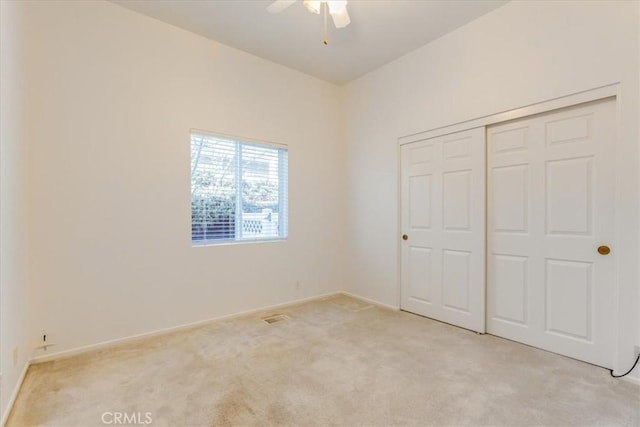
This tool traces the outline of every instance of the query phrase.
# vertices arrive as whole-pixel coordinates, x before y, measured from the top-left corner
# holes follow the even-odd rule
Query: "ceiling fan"
[[[316,14],[320,14],[322,9],[324,13],[324,26],[325,36],[322,42],[326,45],[328,44],[326,34],[326,28],[327,12],[331,16],[336,28],[343,28],[350,24],[351,21],[346,8],[347,4],[347,0],[302,0],[303,5],[311,12]],[[282,12],[298,0],[276,0],[267,7],[268,12],[275,14]]]

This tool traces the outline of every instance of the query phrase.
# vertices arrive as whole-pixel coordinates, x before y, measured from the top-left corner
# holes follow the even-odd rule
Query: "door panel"
[[[401,223],[402,233],[408,235],[408,240],[402,242],[401,259],[402,309],[484,333],[485,325],[485,137],[484,129],[475,129],[404,145],[401,149]]]
[[[431,208],[431,175],[419,175],[417,176],[410,177],[409,188],[410,195],[409,218],[411,228],[421,228],[426,229],[430,228]]]
[[[444,186],[443,195],[443,222],[444,230],[449,230],[469,231],[470,221],[470,212],[471,208],[470,191],[471,181],[470,183],[471,170],[462,170],[464,171],[446,172],[443,175],[443,182]]]
[[[546,259],[546,266],[545,300],[546,306],[546,330],[558,334],[590,341],[592,337],[591,331],[592,303],[591,299],[592,289],[591,271],[592,263],[577,262],[571,261]]]
[[[614,179],[615,101],[605,100],[489,127],[487,131],[488,159],[487,247],[489,262],[487,273],[487,331],[491,333],[606,367],[612,365],[612,330],[609,322],[613,310],[614,284],[613,252],[606,257],[597,253],[597,246],[613,243],[614,217],[613,213]]]
[[[593,194],[592,176],[591,171],[592,157],[585,158],[554,160],[546,163],[546,204],[547,208],[546,217],[547,234],[572,235],[591,235],[591,215],[592,211],[591,200]]]
[[[408,297],[413,300],[420,301],[427,303],[431,303],[432,299],[432,289],[431,276],[429,273],[430,266],[432,265],[431,254],[431,248],[409,247],[409,282]]]
[[[492,170],[493,180],[492,178],[495,209],[493,221],[496,231],[507,232],[515,232],[526,233],[528,229],[528,165],[516,165],[514,166],[497,167]]]
[[[470,282],[470,263],[471,253],[467,251],[444,250],[443,255],[443,293],[443,307],[447,309],[456,310],[468,313],[470,312],[469,300]]]
[[[492,255],[493,262],[489,267],[494,271],[495,301],[495,317],[505,321],[517,323],[521,325],[526,325],[528,320],[527,311],[528,303],[527,299],[528,295],[528,257],[505,255]]]

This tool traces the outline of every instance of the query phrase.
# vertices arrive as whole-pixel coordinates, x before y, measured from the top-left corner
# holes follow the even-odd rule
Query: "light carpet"
[[[562,425],[640,425],[640,386],[611,378],[608,370],[489,335],[481,335],[408,313],[383,309],[343,295],[277,310],[291,319],[268,325],[257,314],[217,323],[33,366],[29,370],[7,426],[101,426],[114,423],[117,412],[130,426],[151,421],[152,426],[299,426],[489,425],[494,426]]]

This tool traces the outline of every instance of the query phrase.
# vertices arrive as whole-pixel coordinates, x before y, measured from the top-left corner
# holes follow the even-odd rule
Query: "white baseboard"
[[[400,310],[400,307],[379,302],[379,301],[374,300],[354,294],[351,293],[346,291],[342,291],[337,293],[354,298],[375,305],[396,311]]]
[[[2,418],[0,422],[0,426],[4,427],[6,423],[13,408],[15,402],[23,383],[27,372],[31,363],[27,360],[15,386],[10,398],[7,404],[5,411],[2,415]]]
[[[216,321],[227,320],[252,314],[284,308],[289,306],[322,299],[342,294],[342,292],[331,292],[333,293],[324,294],[290,301],[283,303],[258,308],[190,323],[134,335],[118,339],[110,340],[62,351],[36,356],[30,359],[31,364],[37,364],[74,356],[88,352],[106,348],[117,345],[157,336],[189,329],[205,325]]]

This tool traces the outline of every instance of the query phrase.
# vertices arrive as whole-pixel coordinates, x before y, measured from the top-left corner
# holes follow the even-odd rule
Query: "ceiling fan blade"
[[[346,6],[339,11],[333,12],[330,13],[336,28],[343,28],[350,24],[351,21],[348,13],[346,9]]]
[[[281,12],[293,4],[297,0],[276,0],[267,7],[267,11],[273,14],[276,14]]]

